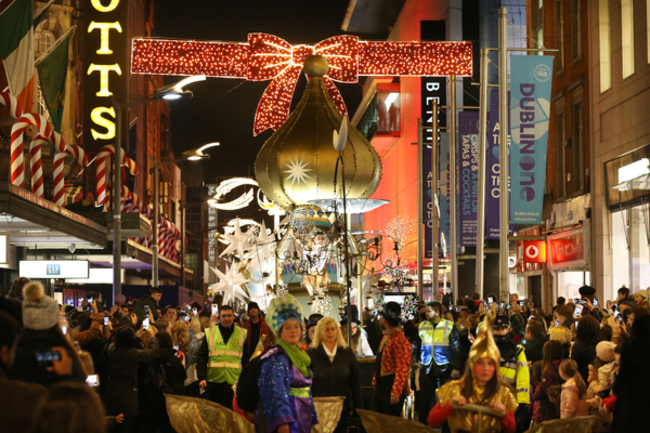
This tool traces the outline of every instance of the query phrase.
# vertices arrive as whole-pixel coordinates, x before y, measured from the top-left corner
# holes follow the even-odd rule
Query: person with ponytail
[[[576,418],[574,417],[588,416],[589,412],[586,400],[586,385],[578,368],[578,364],[573,359],[566,359],[560,363],[559,371],[560,376],[565,382],[562,386],[560,413],[561,411],[561,419]]]

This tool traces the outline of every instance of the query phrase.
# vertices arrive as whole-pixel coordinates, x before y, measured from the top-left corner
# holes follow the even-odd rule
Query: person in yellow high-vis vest
[[[427,306],[426,319],[419,324],[417,336],[414,343],[414,351],[420,363],[419,375],[418,412],[418,420],[426,425],[429,413],[436,403],[436,389],[445,384],[452,376],[455,371],[454,378],[459,377],[462,368],[459,364],[458,344],[459,338],[453,322],[442,317],[442,305],[438,302],[430,302]],[[443,430],[447,430],[447,426],[443,425]]]
[[[235,317],[232,307],[225,305],[220,308],[218,325],[205,329],[205,337],[197,355],[196,369],[201,389],[205,390],[210,400],[230,409],[232,409],[234,393],[232,387],[238,379],[242,369],[243,359],[249,359],[245,356],[247,331],[233,324]]]
[[[508,315],[498,315],[495,321],[493,333],[496,344],[500,351],[501,357],[499,372],[502,381],[510,385],[514,389],[517,400],[519,406],[515,414],[517,425],[517,432],[523,432],[530,426],[530,416],[528,413],[528,406],[531,400],[530,393],[530,372],[524,347],[512,340],[512,329],[510,323],[510,319]]]

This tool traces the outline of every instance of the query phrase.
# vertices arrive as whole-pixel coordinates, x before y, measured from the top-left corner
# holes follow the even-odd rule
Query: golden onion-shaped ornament
[[[282,126],[265,142],[256,159],[255,168],[257,180],[261,189],[265,195],[284,208],[289,208],[308,205],[310,200],[321,199],[343,198],[340,166],[335,183],[336,162],[339,155],[332,142],[333,132],[339,130],[343,118],[328,94],[322,78],[328,70],[327,60],[321,56],[310,56],[304,63],[305,71],[310,78],[301,100]],[[381,178],[381,161],[376,151],[370,144],[354,127],[349,126],[347,143],[341,153],[344,165],[346,195],[347,199],[368,198],[377,188]]]

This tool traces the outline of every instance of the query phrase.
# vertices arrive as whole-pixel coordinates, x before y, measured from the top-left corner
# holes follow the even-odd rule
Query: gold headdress
[[[492,333],[492,329],[496,318],[496,310],[494,307],[487,312],[484,319],[480,324],[478,330],[478,334],[474,342],[471,347],[468,360],[472,375],[474,366],[481,358],[489,358],[493,360],[497,368],[495,374],[498,375],[501,355],[500,356],[500,351],[496,344]]]

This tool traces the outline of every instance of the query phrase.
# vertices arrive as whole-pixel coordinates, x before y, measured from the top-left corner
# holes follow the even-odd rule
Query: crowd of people
[[[639,290],[631,297],[628,289],[620,288],[617,299],[599,306],[592,287],[583,286],[577,299],[558,298],[550,314],[515,294],[500,302],[490,295],[483,301],[478,294],[453,301],[447,295],[433,302],[418,304],[416,317],[406,321],[400,304],[388,301],[376,315],[366,309],[361,322],[356,305],[345,309],[341,320],[314,314],[306,318],[299,301],[288,293],[271,299],[265,315],[254,301],[238,312],[228,305],[213,305],[205,309],[198,304],[161,307],[162,290],[154,286],[147,295],[129,302],[121,295],[108,310],[100,293],[90,293],[83,308],[63,307],[46,294],[41,283],[18,278],[8,296],[0,298],[0,412],[7,432],[71,432],[174,432],[165,399],[166,394],[208,399],[249,419],[259,432],[306,433],[319,421],[313,398],[345,397],[335,432],[346,432],[350,426],[361,426],[356,409],[370,409],[383,414],[411,418],[445,432],[472,431],[479,422],[483,431],[522,432],[541,422],[596,415],[594,431],[613,432],[644,431],[643,409],[647,404],[646,389],[650,388],[650,314],[647,291]],[[364,398],[360,358],[375,360],[371,400]]]

